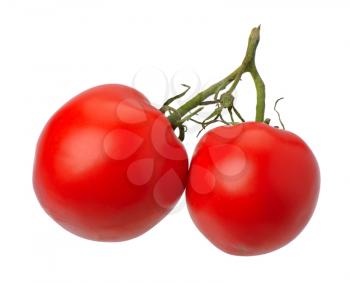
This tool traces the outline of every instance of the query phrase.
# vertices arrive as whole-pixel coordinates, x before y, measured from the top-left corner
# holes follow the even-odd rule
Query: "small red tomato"
[[[150,105],[147,99],[135,89],[120,85],[104,85],[87,90],[74,98],[54,114],[45,127],[38,141],[34,165],[33,182],[37,197],[45,211],[64,228],[75,234],[88,239],[103,241],[123,241],[141,235],[160,221],[172,208],[183,193],[188,171],[188,159],[184,147],[174,134],[171,125],[162,113]]]
[[[228,253],[238,255],[256,255],[266,253],[282,247],[296,237],[306,225],[313,213],[317,202],[320,184],[320,176],[318,164],[313,154],[304,141],[294,134],[287,131],[274,128],[263,123],[251,122],[233,126],[225,126],[216,128],[210,131],[200,140],[193,157],[191,164],[186,194],[189,211],[194,222],[200,231],[218,248]]]

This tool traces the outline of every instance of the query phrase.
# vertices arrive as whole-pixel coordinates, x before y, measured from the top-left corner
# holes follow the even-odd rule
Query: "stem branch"
[[[213,95],[217,96],[219,92],[223,90],[231,83],[233,83],[227,93],[231,95],[238,84],[243,74],[249,72],[253,78],[257,92],[256,117],[256,121],[260,122],[264,121],[265,97],[265,85],[258,72],[255,65],[255,57],[256,51],[260,38],[260,25],[259,27],[253,28],[249,37],[246,53],[242,63],[238,68],[222,80],[211,86],[207,89],[199,93],[194,97],[174,111],[169,114],[168,119],[174,129],[180,126],[183,121],[181,118],[193,109],[201,105],[204,105],[206,99]],[[240,114],[238,115],[241,120],[244,121]],[[193,120],[191,115],[188,117]],[[233,109],[235,112],[237,115],[236,109]],[[194,113],[199,113],[195,111]]]
[[[265,85],[255,66],[255,62],[253,62],[250,68],[250,73],[253,79],[256,89],[257,97],[256,110],[256,114],[255,121],[259,122],[263,122],[264,121],[265,103]]]
[[[194,97],[184,104],[179,108],[176,110],[179,116],[182,117],[194,108],[198,106],[206,99],[212,95],[226,88],[226,86],[230,84],[233,80],[234,81],[238,72],[238,68],[235,71],[230,74],[225,78],[222,80],[211,86],[207,89],[199,93]],[[168,121],[172,124],[173,128],[177,128],[177,123],[176,116],[172,114],[168,116]]]

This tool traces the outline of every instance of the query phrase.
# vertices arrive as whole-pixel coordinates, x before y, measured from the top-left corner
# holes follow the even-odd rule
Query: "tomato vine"
[[[186,94],[190,87],[187,85],[183,85],[186,89],[184,92],[171,98],[164,103],[160,110],[164,113],[168,111],[169,115],[167,117],[173,128],[174,129],[178,128],[180,133],[179,137],[182,141],[184,138],[184,133],[186,129],[185,122],[191,121],[202,125],[202,129],[213,123],[220,122],[227,124],[235,124],[240,123],[235,121],[234,113],[240,122],[245,122],[243,117],[234,105],[234,98],[233,93],[240,81],[243,73],[250,73],[255,85],[257,97],[255,121],[269,123],[270,119],[264,119],[265,107],[265,85],[257,69],[255,61],[256,50],[260,40],[260,26],[252,29],[248,40],[248,44],[245,56],[240,66],[237,68],[225,78],[199,93],[194,97],[176,109],[170,106],[172,102]],[[202,121],[195,120],[193,117],[203,110],[208,105],[216,104],[215,110],[207,117]],[[223,110],[227,110],[232,121],[226,121],[223,117]],[[214,100],[206,100],[212,96]]]

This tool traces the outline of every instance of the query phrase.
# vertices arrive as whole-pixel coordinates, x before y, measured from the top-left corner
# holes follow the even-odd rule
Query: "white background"
[[[186,0],[168,1],[76,1],[0,0],[0,119],[1,123],[0,156],[0,282],[72,282],[76,283],[145,282],[318,282],[350,282],[349,254],[350,250],[349,125],[349,103],[350,25],[348,1],[190,1]],[[32,164],[36,140],[47,119],[66,101],[87,88],[100,84],[113,82],[132,85],[136,73],[135,86],[147,95],[157,107],[183,83],[191,84],[195,91],[217,81],[233,70],[241,62],[250,28],[262,23],[261,40],[257,56],[257,64],[267,86],[267,114],[277,121],[271,107],[276,98],[285,96],[280,108],[287,128],[301,136],[312,148],[320,164],[322,181],[320,199],[313,218],[301,235],[289,245],[273,253],[256,257],[237,257],[228,255],[215,248],[202,236],[191,222],[183,200],[174,212],[148,233],[134,240],[121,243],[98,243],[81,239],[63,230],[44,213],[34,195],[31,182]],[[247,118],[253,118],[254,102],[254,89],[249,77],[245,76],[237,91],[237,102]],[[185,144],[190,155],[198,139],[193,134],[187,137]]]

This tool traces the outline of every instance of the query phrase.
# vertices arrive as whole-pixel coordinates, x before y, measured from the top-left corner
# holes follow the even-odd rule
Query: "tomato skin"
[[[314,211],[318,198],[320,183],[320,174],[317,162],[311,150],[298,136],[290,132],[274,128],[263,123],[250,122],[232,126],[225,126],[216,128],[206,133],[198,144],[192,159],[186,193],[187,204],[191,216],[198,229],[218,248],[230,254],[239,255],[257,255],[267,253],[284,246],[298,235],[308,222]]]
[[[164,115],[152,106],[144,96],[134,89],[125,86],[112,84],[99,86],[88,90],[74,98],[57,111],[49,121],[42,132],[37,145],[33,174],[33,184],[36,195],[44,210],[60,225],[74,234],[88,239],[102,241],[123,241],[139,236],[157,224],[174,206],[183,192],[188,172],[188,159],[184,147],[174,134],[170,124]]]

